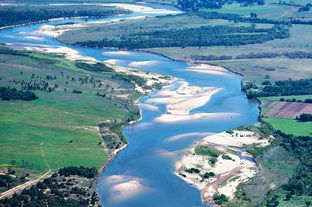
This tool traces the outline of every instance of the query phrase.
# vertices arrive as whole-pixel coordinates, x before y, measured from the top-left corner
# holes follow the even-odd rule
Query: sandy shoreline
[[[244,145],[256,144],[259,147],[263,147],[269,145],[269,139],[262,139],[259,134],[249,131],[242,131],[234,130],[231,134],[225,132],[205,137],[203,140],[191,147],[187,153],[176,164],[176,175],[187,182],[200,190],[203,202],[208,203],[213,203],[212,195],[219,194],[224,194],[229,200],[233,200],[236,189],[239,184],[247,181],[257,173],[257,168],[256,163],[252,160],[252,155],[244,151]],[[209,149],[216,150],[220,153],[215,160],[212,164],[212,157],[208,155],[204,155],[195,150],[200,146],[204,146]],[[201,172],[197,173],[189,171],[191,169],[197,169]],[[213,173],[212,175],[205,177],[203,176],[207,173]]]

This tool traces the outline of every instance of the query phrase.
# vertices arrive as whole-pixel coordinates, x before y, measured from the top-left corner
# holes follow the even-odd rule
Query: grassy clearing
[[[137,97],[131,84],[123,80],[114,78],[112,73],[85,71],[72,62],[64,59],[60,56],[42,54],[26,52],[17,52],[17,54],[10,54],[10,50],[1,47],[0,54],[0,85],[14,87],[18,89],[22,88],[21,81],[29,83],[44,81],[54,90],[47,92],[38,90],[34,91],[39,98],[34,101],[0,101],[0,129],[1,133],[0,156],[1,166],[10,165],[15,159],[14,167],[41,172],[51,169],[56,170],[65,166],[81,166],[101,168],[110,156],[103,145],[103,140],[98,131],[98,124],[110,120],[115,120],[119,123],[123,123],[130,115],[131,111],[138,109],[132,106],[130,101]],[[106,93],[108,97],[96,96],[97,92]],[[72,93],[73,89],[82,91],[82,94]],[[129,90],[111,90],[110,86],[116,89],[126,88]],[[116,131],[120,132],[122,124]],[[53,80],[47,79],[48,75]]]
[[[295,120],[291,119],[272,118],[263,118],[263,120],[271,124],[275,129],[280,130],[285,133],[288,134],[292,134],[296,136],[311,136],[312,132],[312,122],[299,122]]]
[[[218,150],[213,147],[208,146],[204,145],[200,145],[200,144],[195,147],[195,154],[200,155],[208,155],[212,157],[217,157],[222,154],[224,153]]]

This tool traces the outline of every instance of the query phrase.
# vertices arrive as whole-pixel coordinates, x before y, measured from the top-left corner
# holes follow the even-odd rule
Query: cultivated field
[[[273,101],[263,101],[261,105],[263,109],[266,109],[265,115],[266,117],[281,118],[285,118],[294,119],[304,113],[308,114],[312,114],[312,104],[310,103],[289,102]]]

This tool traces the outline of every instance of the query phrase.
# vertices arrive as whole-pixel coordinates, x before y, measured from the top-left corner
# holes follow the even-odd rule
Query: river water
[[[127,148],[120,152],[98,179],[97,190],[101,197],[104,206],[109,207],[187,207],[204,206],[201,201],[200,192],[195,188],[186,183],[174,174],[175,164],[193,143],[200,140],[208,134],[222,132],[232,128],[257,122],[258,114],[258,104],[247,99],[245,94],[241,90],[241,77],[228,71],[216,69],[200,69],[207,67],[203,65],[198,66],[179,61],[175,61],[156,54],[134,51],[123,51],[102,49],[84,48],[64,45],[51,37],[33,33],[44,25],[56,25],[68,22],[80,23],[86,21],[99,21],[99,19],[73,19],[69,20],[62,20],[16,27],[0,31],[0,42],[9,44],[13,47],[68,47],[77,51],[86,56],[92,57],[98,60],[113,62],[118,65],[136,68],[141,70],[155,72],[175,77],[179,79],[160,91],[156,91],[140,99],[139,104],[142,114],[142,120],[124,129],[127,138],[129,143]],[[167,113],[165,104],[151,102],[157,98],[162,98],[171,91],[175,91],[186,83],[192,86],[220,88],[205,105],[192,109],[189,114],[184,116],[184,119],[178,120],[169,117],[160,121],[158,118]],[[177,9],[169,6],[150,4],[140,4],[150,8],[149,12],[136,12],[132,14],[109,18],[104,20],[123,19],[140,16],[152,16],[159,15],[159,9],[175,13]]]

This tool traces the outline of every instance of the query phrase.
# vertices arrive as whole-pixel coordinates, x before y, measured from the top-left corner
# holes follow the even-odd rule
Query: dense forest
[[[36,22],[40,21],[44,21],[55,18],[78,17],[106,17],[123,13],[127,13],[122,10],[110,9],[104,10],[106,9],[88,9],[84,10],[83,7],[79,9],[80,8],[75,8],[65,7],[65,9],[59,8],[53,9],[43,8],[37,9],[29,7],[29,8],[22,9],[14,7],[12,7],[5,9],[0,9],[0,14],[1,18],[0,23],[0,27],[20,24]]]
[[[243,89],[243,90],[247,92],[247,97],[250,98],[260,97],[275,96],[280,96],[301,95],[308,95],[312,94],[312,79],[303,79],[299,80],[294,80],[276,81],[273,83],[269,82],[264,85],[265,86],[260,88],[251,82],[244,84]]]
[[[253,27],[240,27],[218,26],[204,26],[197,28],[191,28],[176,30],[173,29],[169,30],[159,30],[148,32],[140,32],[128,35],[121,36],[120,39],[109,39],[105,38],[99,41],[87,41],[77,42],[76,45],[91,47],[110,47],[134,49],[143,48],[166,47],[176,47],[199,46],[234,46],[250,44],[260,43],[275,39],[281,39],[288,38],[290,34],[288,29],[286,26],[276,25],[274,27],[265,29],[260,29]]]
[[[208,8],[221,9],[224,4],[236,2],[240,3],[243,5],[250,5],[255,4],[264,5],[264,0],[178,0],[178,6],[183,10],[197,11],[198,9],[203,8]]]
[[[94,182],[92,178],[97,174],[97,170],[93,168],[77,167],[68,167],[61,169],[58,173],[54,173],[52,176],[37,184],[28,189],[23,190],[22,193],[14,194],[12,198],[6,198],[0,200],[0,207],[39,207],[48,206],[77,207],[98,206],[98,198],[96,193],[92,190],[92,186],[88,186],[84,187],[80,185],[83,181]],[[73,177],[70,175],[78,175],[78,177]]]
[[[17,88],[4,87],[0,87],[0,98],[3,100],[20,100],[29,101],[38,99],[38,96],[34,95],[36,94],[32,92],[27,90],[26,91],[20,90],[15,89]]]

